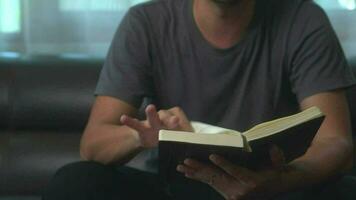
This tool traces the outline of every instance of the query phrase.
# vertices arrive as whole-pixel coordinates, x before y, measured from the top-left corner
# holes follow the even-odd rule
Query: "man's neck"
[[[255,0],[238,0],[234,3],[226,3],[222,0],[194,0],[193,12],[195,20],[200,30],[206,39],[215,47],[224,49],[232,46],[241,40],[246,32],[248,27],[253,19],[255,7]]]

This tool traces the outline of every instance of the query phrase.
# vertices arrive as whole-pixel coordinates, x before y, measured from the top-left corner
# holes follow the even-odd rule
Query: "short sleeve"
[[[318,6],[311,2],[305,2],[301,7],[298,12],[290,34],[290,49],[289,76],[293,92],[297,95],[299,103],[305,98],[321,92],[324,92],[341,88],[345,88],[355,84],[355,79],[351,70],[347,63],[346,59],[336,35],[324,11]]]
[[[151,66],[150,51],[149,30],[145,24],[145,20],[142,13],[141,13],[134,7],[129,10],[122,21],[114,37],[105,62],[101,72],[99,78],[95,92],[95,95],[110,96],[117,98],[130,104],[138,108],[141,104],[144,98],[148,96],[152,96],[152,79]]]

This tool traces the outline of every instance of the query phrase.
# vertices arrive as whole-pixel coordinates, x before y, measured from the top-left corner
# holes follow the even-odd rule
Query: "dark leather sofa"
[[[88,118],[91,106],[94,99],[93,93],[102,64],[102,60],[83,58],[46,57],[25,57],[14,58],[0,58],[0,200],[7,199],[39,199],[42,189],[48,182],[56,170],[65,164],[79,160],[79,139]],[[356,133],[356,87],[348,89],[348,96],[352,112],[353,132]],[[356,73],[356,60],[350,62]]]

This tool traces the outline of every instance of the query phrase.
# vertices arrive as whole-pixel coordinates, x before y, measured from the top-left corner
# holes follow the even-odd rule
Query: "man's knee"
[[[115,174],[116,174],[115,170],[113,167],[94,162],[79,162],[75,163],[69,164],[59,169],[50,182],[44,192],[43,200],[66,199],[96,199],[100,196],[102,198],[110,199],[108,195],[113,195],[115,184],[116,178]]]

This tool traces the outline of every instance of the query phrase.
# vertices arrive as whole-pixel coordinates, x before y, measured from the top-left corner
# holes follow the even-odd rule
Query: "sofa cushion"
[[[79,151],[79,146],[80,134],[76,133],[64,135],[54,131],[51,132],[45,131],[43,132],[23,132],[11,133],[7,132],[0,134],[0,196],[5,195],[40,195],[43,188],[58,169],[66,164],[80,160]]]

